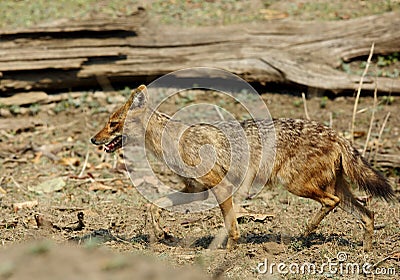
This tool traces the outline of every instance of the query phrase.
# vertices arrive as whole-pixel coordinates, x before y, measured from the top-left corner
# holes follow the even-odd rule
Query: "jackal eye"
[[[109,128],[116,128],[118,126],[119,122],[110,122],[109,126],[111,127]]]

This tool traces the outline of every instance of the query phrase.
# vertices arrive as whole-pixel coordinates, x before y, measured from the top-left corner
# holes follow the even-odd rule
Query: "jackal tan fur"
[[[250,146],[248,170],[244,178],[235,178],[243,166],[234,166],[230,165],[234,156],[239,159],[244,151],[239,148],[231,149],[231,141],[239,143],[243,140],[231,133],[229,141],[220,128],[227,128],[235,132],[235,123],[228,121],[222,121],[214,125],[206,124],[189,125],[178,121],[171,121],[169,116],[152,109],[148,104],[147,89],[143,84],[133,91],[127,102],[111,115],[106,125],[91,140],[94,145],[104,145],[107,152],[112,152],[130,142],[131,133],[144,135],[146,148],[152,152],[159,160],[164,161],[161,141],[163,130],[172,138],[179,136],[178,147],[179,155],[186,166],[198,166],[201,162],[199,151],[202,146],[208,144],[215,148],[215,162],[210,170],[198,177],[181,178],[186,186],[183,192],[199,192],[211,189],[219,204],[228,234],[227,248],[233,247],[240,235],[233,204],[232,195],[236,185],[241,182],[243,188],[248,188],[254,180],[260,180],[271,186],[281,184],[290,192],[298,196],[309,198],[318,201],[322,207],[309,222],[304,235],[308,235],[314,231],[325,216],[338,205],[361,221],[365,230],[363,244],[365,250],[371,250],[374,227],[374,214],[355,199],[350,189],[351,182],[370,195],[383,198],[388,201],[395,197],[394,192],[384,177],[372,168],[351,144],[333,130],[314,121],[296,119],[248,120],[239,123],[245,132],[246,142]],[[173,194],[158,200],[156,204],[165,207],[192,202],[179,200]],[[163,237],[163,232],[159,224],[159,213],[156,207],[151,207],[150,211],[156,236]],[[130,128],[124,129],[124,124]]]

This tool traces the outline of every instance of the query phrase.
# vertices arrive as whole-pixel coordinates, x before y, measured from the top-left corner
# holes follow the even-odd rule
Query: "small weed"
[[[196,94],[191,93],[187,93],[185,94],[180,96],[180,98],[175,100],[175,104],[177,105],[184,106],[188,104],[192,103],[196,100],[195,95]]]
[[[41,109],[40,104],[36,103],[34,103],[29,106],[29,111],[31,115],[35,115],[39,113]]]
[[[67,101],[65,100],[64,100],[60,102],[56,104],[56,105],[53,109],[53,111],[57,114],[66,110],[69,108],[69,105]]]
[[[394,103],[395,101],[395,97],[393,96],[382,96],[382,102],[387,105],[390,105]]]
[[[347,63],[343,61],[341,64],[341,67],[344,72],[348,74],[353,74],[353,71],[352,71],[350,63]]]
[[[89,250],[96,248],[101,244],[101,240],[100,239],[96,237],[91,237],[93,238],[90,238],[84,241],[84,248],[88,249]]]
[[[397,52],[384,56],[378,56],[377,59],[377,65],[381,67],[389,66],[399,61],[400,57],[399,53]]]
[[[89,93],[87,92],[85,92],[81,95],[80,100],[81,104],[83,104],[87,102],[87,97],[88,99]]]
[[[130,96],[131,92],[131,88],[130,87],[126,87],[122,90],[120,90],[120,92],[124,97],[128,98]]]
[[[17,114],[21,113],[21,107],[18,105],[11,105],[9,108],[9,109],[11,113],[16,115]]]
[[[113,102],[113,98],[111,96],[107,96],[106,99],[107,104],[112,104]]]
[[[295,99],[297,100],[293,101],[293,106],[297,108],[301,106],[303,103],[304,102],[300,99]]]
[[[362,61],[359,65],[360,70],[361,69],[365,69],[365,68],[367,64],[367,62],[366,61]]]
[[[323,96],[320,102],[320,107],[321,109],[326,108],[326,107],[328,101],[328,97],[324,96],[324,98]]]
[[[304,248],[304,246],[303,241],[299,240],[295,240],[290,243],[291,250],[292,249],[297,252],[303,250]]]
[[[75,99],[70,96],[69,97],[67,100],[62,100],[62,101],[57,103],[55,107],[53,108],[53,112],[58,113],[65,111],[70,108],[78,108],[82,106],[82,104],[86,103],[87,96],[83,95],[83,96],[79,98],[75,98]]]
[[[99,102],[95,101],[92,101],[87,104],[90,109],[97,108],[101,107],[100,106]]]
[[[400,76],[400,72],[397,66],[400,58],[398,53],[394,53],[389,55],[383,56],[378,56],[373,59],[373,64],[377,66],[374,72],[370,72],[366,75],[372,75],[378,77],[382,77],[397,78]],[[342,61],[341,66],[341,70],[346,73],[352,75],[356,75],[361,76],[366,66],[366,61],[358,61],[346,62]]]

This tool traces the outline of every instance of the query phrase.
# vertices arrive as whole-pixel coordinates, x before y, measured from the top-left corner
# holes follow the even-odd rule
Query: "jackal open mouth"
[[[126,136],[124,135],[120,135],[116,137],[108,143],[106,144],[104,144],[104,150],[108,153],[114,152],[115,151],[120,148],[125,144],[126,140]]]

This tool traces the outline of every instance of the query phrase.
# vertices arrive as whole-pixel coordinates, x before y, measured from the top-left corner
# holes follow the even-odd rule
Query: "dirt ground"
[[[0,107],[0,279],[80,279],[168,279],[172,278],[285,279],[400,279],[400,203],[388,203],[375,199],[367,202],[368,208],[375,212],[374,250],[364,254],[361,243],[363,231],[360,223],[340,209],[334,210],[321,224],[316,233],[306,239],[301,236],[308,220],[320,207],[316,202],[294,196],[282,188],[263,189],[257,197],[240,202],[241,207],[250,213],[238,219],[242,236],[237,247],[231,251],[213,247],[214,240],[224,239],[225,230],[219,208],[199,213],[175,213],[163,211],[162,218],[164,227],[171,237],[164,242],[152,242],[150,226],[146,224],[148,201],[140,195],[127,175],[121,153],[107,154],[100,148],[93,146],[89,140],[103,125],[112,111],[125,101],[130,89],[112,92],[97,91],[72,93],[62,101],[41,105]],[[221,24],[290,17],[301,20],[339,20],[400,9],[399,1],[188,1],[149,1],[146,7],[154,19],[164,23],[192,25]],[[400,155],[400,96],[380,95],[369,141],[366,156],[388,178],[400,201],[400,167],[388,161],[379,161],[379,154],[398,159]],[[347,138],[349,134],[355,97],[340,97],[333,99],[315,96],[306,102],[310,118],[331,126]],[[58,19],[66,16],[49,11],[49,15],[39,13],[46,1],[37,1],[30,4],[9,0],[3,2],[1,28],[38,24],[44,17]],[[305,118],[304,103],[299,93],[274,91],[267,86],[257,88],[273,117]],[[238,104],[214,98],[206,92],[202,95],[190,95],[172,99],[162,109],[167,113],[199,101],[206,101],[225,106],[240,118],[245,117]],[[370,124],[373,97],[361,97],[355,124],[356,132],[355,146],[362,151]],[[127,15],[131,12],[122,0],[118,6],[107,0],[94,11],[92,1],[86,1],[88,6],[65,5],[69,18],[76,14],[76,6],[85,14]],[[381,70],[380,76],[398,77],[398,54],[393,57],[374,58],[371,68]],[[360,61],[343,65],[343,71],[358,72],[364,68]],[[299,267],[310,262],[316,265],[316,273],[303,273]],[[164,173],[162,180],[173,185],[179,184],[174,178]],[[15,17],[10,5],[14,5],[23,12],[21,17]],[[365,274],[362,270],[363,264],[376,274]],[[364,193],[353,190],[361,198],[365,198]],[[375,65],[380,61],[387,69]],[[62,1],[50,1],[59,5]]]
[[[304,240],[301,235],[309,218],[320,206],[315,202],[293,196],[283,189],[265,189],[255,198],[244,201],[242,205],[247,211],[258,215],[249,215],[239,219],[242,236],[238,247],[230,252],[220,249],[209,249],[214,237],[223,236],[225,231],[219,208],[195,214],[170,213],[165,210],[162,214],[165,228],[175,238],[161,242],[150,242],[150,227],[146,225],[146,211],[148,203],[137,191],[125,173],[121,153],[107,154],[89,143],[89,139],[106,121],[110,112],[125,100],[123,92],[101,92],[83,93],[78,97],[61,102],[44,105],[35,114],[28,108],[21,113],[0,119],[1,132],[0,151],[1,158],[0,235],[3,256],[8,256],[4,248],[14,248],[15,244],[44,239],[69,247],[99,247],[130,255],[145,255],[166,261],[173,267],[193,265],[208,276],[223,275],[228,278],[239,279],[264,278],[272,274],[258,274],[257,265],[266,259],[270,262],[286,264],[312,262],[318,264],[337,261],[337,252],[346,252],[349,262],[362,264],[368,262],[380,268],[394,268],[398,276],[400,272],[399,250],[400,246],[400,207],[398,203],[387,203],[374,199],[369,204],[369,208],[375,211],[376,226],[374,248],[371,253],[363,253],[361,244],[362,236],[361,225],[351,216],[339,209],[330,214],[321,224],[316,234]],[[399,105],[396,97],[389,105],[386,97],[380,97],[368,150],[378,148],[378,153],[400,156]],[[332,117],[332,126],[344,135],[348,134],[354,102],[353,97],[339,97],[333,100],[325,98],[312,98],[306,102],[310,117],[328,125]],[[302,97],[275,93],[263,93],[262,97],[274,117],[305,118]],[[357,147],[363,148],[368,130],[373,100],[370,96],[360,99],[359,112],[356,119]],[[178,96],[162,108],[167,113],[205,98],[212,102],[210,95]],[[292,279],[313,279],[338,278],[336,274],[301,275],[288,273],[280,274],[274,271],[273,279],[285,278]],[[387,176],[400,198],[400,182],[399,167],[379,167]],[[0,267],[0,277],[13,279],[13,270],[3,263]],[[15,253],[10,258],[16,262],[15,276],[24,263],[20,259],[24,254]],[[385,117],[390,111],[390,116],[379,141],[378,136]],[[227,104],[231,113],[240,112],[239,104]],[[88,259],[96,258],[97,254],[73,251],[77,254],[88,254]],[[56,250],[58,256],[71,251],[57,248],[48,251]],[[362,274],[349,274],[350,278],[358,279]],[[27,260],[43,254],[28,254]],[[34,205],[18,205],[32,200]],[[84,213],[83,220],[77,217],[80,212]],[[170,184],[177,184],[171,176]]]

